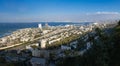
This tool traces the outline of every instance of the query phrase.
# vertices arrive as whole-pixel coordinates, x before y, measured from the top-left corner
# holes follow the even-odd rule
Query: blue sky
[[[93,19],[97,20],[101,15],[104,16],[105,14],[105,18],[108,19],[107,15],[108,17],[109,15],[110,20],[112,17],[113,19],[118,17],[120,16],[119,11],[120,13],[120,0],[0,0],[0,22],[41,22],[48,21],[46,22],[53,21],[73,21],[77,22],[82,21],[93,21]],[[99,16],[98,18],[95,16]]]

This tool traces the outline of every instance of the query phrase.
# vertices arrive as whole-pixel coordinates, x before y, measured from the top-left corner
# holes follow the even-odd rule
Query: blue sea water
[[[44,26],[46,22],[35,22],[31,23],[0,23],[0,37],[2,37],[10,34],[10,33],[19,29],[26,28],[33,28],[38,27],[38,24],[41,23],[42,25],[43,26]],[[92,22],[82,22],[78,23],[74,22],[48,22],[48,25],[53,26],[63,25],[70,24],[78,24],[85,25],[90,23]]]

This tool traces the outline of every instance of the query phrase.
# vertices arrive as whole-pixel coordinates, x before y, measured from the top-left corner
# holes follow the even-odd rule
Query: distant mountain
[[[57,19],[54,21],[58,21],[56,20],[66,22],[66,21],[75,22],[107,22],[105,21],[110,22],[117,20],[120,20],[120,13],[116,12],[97,12],[95,13],[90,13],[84,14],[72,15],[68,15],[56,17],[51,16],[51,19],[47,19],[49,20],[47,21]],[[58,20],[58,18],[59,18],[59,19]]]
[[[108,21],[119,20],[120,18],[120,14],[115,12],[116,13],[111,12],[113,13],[105,12],[98,12],[94,14],[89,14],[87,15],[87,19],[89,19],[91,21]]]

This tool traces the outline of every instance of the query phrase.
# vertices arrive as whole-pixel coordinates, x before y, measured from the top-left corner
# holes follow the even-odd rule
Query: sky
[[[90,21],[105,20],[114,19],[112,20],[119,19],[120,17],[120,0],[0,0],[0,22],[62,22],[77,22]]]

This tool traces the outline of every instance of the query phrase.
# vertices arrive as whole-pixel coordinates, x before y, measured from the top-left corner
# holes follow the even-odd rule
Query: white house
[[[51,44],[57,41],[60,41],[61,39],[62,38],[57,38],[57,39],[49,41],[49,44]]]
[[[51,30],[43,30],[42,33],[45,34],[49,33]]]
[[[35,43],[35,44],[28,45],[27,44],[26,49],[30,49],[28,50],[33,51],[33,48],[30,46],[35,46],[39,47],[39,43]]]

